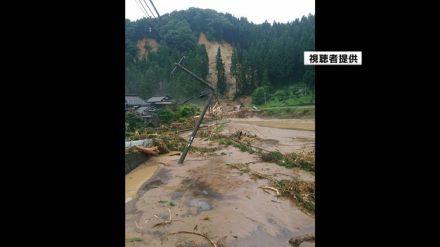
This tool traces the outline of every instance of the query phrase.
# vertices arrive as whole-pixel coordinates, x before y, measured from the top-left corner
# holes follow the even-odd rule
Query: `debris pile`
[[[251,145],[256,139],[257,141],[257,136],[248,131],[240,130],[238,130],[234,133],[233,133],[231,137],[236,141],[239,142],[249,145]]]
[[[195,232],[185,231],[179,231],[177,232],[167,234],[170,235],[183,234],[187,234],[196,235],[202,237],[209,242],[211,246],[215,247],[219,247],[221,245],[219,245],[212,240],[206,235],[208,234],[203,234]],[[221,239],[218,240],[221,241]]]
[[[152,143],[148,146],[152,148],[157,146],[159,153],[160,154],[168,153],[171,151],[182,151],[185,146],[187,141],[176,133],[174,132],[169,131],[167,132],[163,132],[155,137],[154,136]]]
[[[281,166],[288,168],[298,167],[299,168],[307,171],[314,172],[315,170],[315,159],[314,150],[310,151],[303,151],[299,153],[282,153],[278,151],[261,153],[261,160],[268,162],[273,162]]]
[[[146,128],[141,131],[136,131],[130,139],[144,138],[150,141],[141,144],[134,145],[126,150],[127,153],[139,152],[143,152],[150,155],[155,155],[167,153],[174,151],[182,151],[187,144],[187,140],[179,136],[179,133],[186,131],[192,131],[195,125],[196,118],[191,117],[169,124],[164,124],[157,128]],[[197,137],[212,139],[231,138],[218,134],[223,129],[226,122],[217,123],[202,125],[197,133]],[[219,148],[201,147],[196,147],[192,146],[190,152],[208,153],[216,151]],[[252,136],[248,133],[244,135],[247,137]]]
[[[204,239],[209,242],[210,245],[216,247],[224,247],[224,240],[228,237],[226,236],[219,238],[216,243],[210,238],[209,238],[207,233],[201,233],[194,231],[189,231],[181,230],[181,231],[166,233],[168,232],[164,232],[164,236],[170,236],[180,234],[188,234],[202,237]],[[168,209],[168,218],[152,225],[151,228],[164,227],[173,223],[174,222],[185,222],[182,220],[172,219],[172,213],[169,207]],[[140,221],[139,222],[135,221],[135,231],[142,235],[144,231],[145,224]],[[126,239],[126,241],[131,243],[136,242],[143,242],[143,238],[137,237]],[[154,215],[153,214],[154,218],[147,219],[144,223],[153,222],[162,219],[158,215]],[[197,230],[197,226],[193,230]],[[167,237],[162,240],[168,239]]]
[[[227,103],[219,104],[221,103],[217,102],[210,108],[210,110],[206,115],[206,116],[214,119],[231,118],[245,118],[249,117],[258,116],[261,111],[261,110],[258,109],[253,107],[245,107],[241,104],[235,104],[231,102]]]
[[[156,156],[159,154],[159,149],[157,147],[153,147],[149,148],[137,145],[137,146],[134,147],[136,148],[140,151],[146,154]]]
[[[251,177],[261,179],[266,179],[270,181],[270,186],[260,187],[265,191],[270,190],[275,191],[277,196],[287,197],[294,201],[302,210],[309,214],[315,214],[315,182],[310,182],[302,181],[296,178],[293,178],[289,180],[278,180],[273,176],[254,171],[249,168],[249,163],[236,163],[234,164],[225,164],[230,167],[238,170],[244,173],[248,173]]]
[[[241,118],[246,118],[255,117],[259,115],[260,111],[260,110],[248,107],[241,107],[236,111],[230,112],[228,117]]]
[[[153,224],[153,228],[160,226],[164,226],[170,224],[174,221],[179,221],[183,222],[182,220],[178,220],[172,219],[172,216],[171,211],[168,207],[169,216],[168,220],[163,221],[155,224],[154,226]]]
[[[211,119],[223,119],[221,118],[225,117],[225,112],[223,108],[218,101],[209,109],[209,110],[205,117],[207,117]]]
[[[222,138],[225,137],[224,135],[220,134],[220,133],[224,127],[224,124],[226,123],[222,123],[218,124],[214,124],[206,126],[206,128],[200,129],[199,130],[197,133],[196,137],[202,138],[206,138],[209,140],[217,140]]]
[[[191,117],[180,120],[181,121],[171,123],[169,126],[165,126],[165,125],[162,127],[167,127],[167,130],[172,130],[182,132],[180,131],[190,130],[194,128],[198,116],[194,117]]]
[[[307,182],[296,179],[291,180],[284,180],[273,182],[273,186],[277,188],[280,191],[281,195],[293,199],[300,207],[305,209],[309,212],[314,214],[315,210],[315,182]]]

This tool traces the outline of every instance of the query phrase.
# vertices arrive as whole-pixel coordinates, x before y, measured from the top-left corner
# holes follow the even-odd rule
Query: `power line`
[[[139,1],[141,0],[134,0],[138,6],[144,14],[146,18],[150,18],[148,17],[152,18],[151,17],[146,10],[142,4],[143,3]]]
[[[143,13],[146,18],[149,18],[150,17],[148,13],[140,2],[140,0],[134,0],[140,9],[142,13]]]
[[[149,0],[153,7],[156,12],[157,15],[160,19],[160,16],[152,0]]]
[[[143,1],[147,7],[150,11],[153,17],[157,17],[154,15],[154,13],[150,8],[146,1],[144,0]]]

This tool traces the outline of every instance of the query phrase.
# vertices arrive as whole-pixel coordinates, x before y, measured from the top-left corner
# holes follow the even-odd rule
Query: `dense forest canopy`
[[[208,55],[205,47],[197,43],[200,33],[204,33],[209,41],[227,42],[231,44],[233,48],[230,70],[237,83],[236,96],[250,95],[259,88],[264,87],[273,90],[301,84],[307,87],[310,91],[314,91],[314,71],[313,66],[303,66],[303,51],[313,51],[315,46],[315,19],[313,15],[305,16],[287,23],[272,23],[254,24],[243,17],[239,18],[207,9],[192,8],[182,11],[176,11],[164,15],[159,19],[146,18],[135,21],[126,20],[125,27],[126,63],[125,67],[126,93],[137,94],[144,98],[160,94],[166,94],[181,99],[196,95],[203,87],[196,81],[184,73],[178,71],[171,77],[170,72],[177,61],[184,55],[186,58],[182,64],[202,77],[207,78],[209,71],[208,66]],[[139,56],[139,41],[147,38],[156,40],[160,47],[153,47],[146,43],[143,48],[147,51],[148,56]]]

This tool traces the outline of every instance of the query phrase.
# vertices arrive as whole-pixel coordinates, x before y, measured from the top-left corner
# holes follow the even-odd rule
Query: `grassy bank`
[[[315,110],[314,106],[310,106],[312,107],[279,107],[263,108],[262,107],[260,116],[262,117],[277,118],[298,118],[311,119],[315,118]]]

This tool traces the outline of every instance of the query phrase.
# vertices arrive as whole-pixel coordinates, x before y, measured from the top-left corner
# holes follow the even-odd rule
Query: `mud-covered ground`
[[[315,221],[313,216],[298,208],[293,201],[262,190],[261,187],[269,185],[269,181],[262,179],[255,179],[244,173],[227,165],[233,163],[249,163],[249,168],[253,171],[273,176],[280,179],[298,178],[304,181],[314,181],[314,174],[296,168],[288,169],[273,163],[262,162],[258,155],[243,152],[232,146],[225,147],[212,140],[196,138],[192,146],[218,148],[213,153],[189,153],[183,165],[177,163],[179,156],[166,154],[152,159],[126,175],[126,246],[214,246],[207,240],[200,236],[185,233],[171,234],[182,231],[202,233],[219,246],[291,246],[288,239],[314,233]],[[251,121],[233,119],[222,130],[222,134],[231,134],[241,129],[254,134],[260,139],[255,145],[270,150],[278,150],[282,152],[295,152],[312,149],[314,145],[313,119],[307,122],[292,120],[290,125],[288,120],[283,119],[283,128],[272,128],[270,122],[259,122],[258,118]],[[314,246],[314,242],[303,242],[300,247]],[[296,124],[301,128],[285,128]],[[169,220],[169,209],[171,213],[171,224]],[[184,133],[185,138],[190,134]]]

